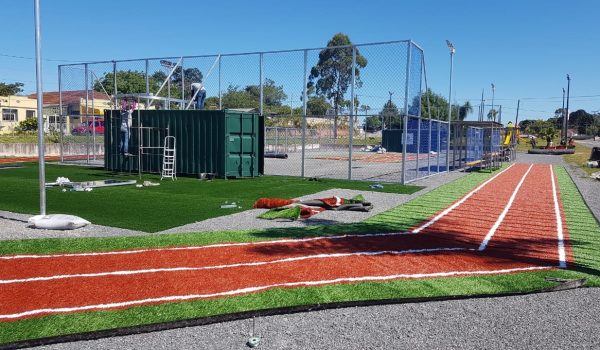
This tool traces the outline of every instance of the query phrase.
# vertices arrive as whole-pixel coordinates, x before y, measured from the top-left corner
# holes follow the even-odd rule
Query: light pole
[[[454,55],[456,50],[452,43],[448,40],[446,40],[447,45],[450,50],[450,78],[449,87],[448,110],[448,135],[447,146],[446,167],[447,171],[450,171],[450,152],[451,130],[451,111],[452,107],[451,103],[452,85],[453,65],[453,61]]]
[[[494,141],[493,137],[494,133],[495,115],[496,115],[494,108],[495,88],[495,86],[492,82],[491,86],[492,90],[492,106],[491,110],[492,120],[491,134],[490,141],[490,150],[492,158],[492,166],[494,167],[496,166],[494,148]]]
[[[565,115],[565,126],[566,124],[565,131],[565,140],[566,142],[568,124],[569,112],[569,103],[570,85],[570,76],[571,75],[567,74],[567,81],[568,81],[566,106]]]
[[[565,145],[566,145],[567,135],[567,125],[565,111],[565,90],[566,89],[562,88],[562,94],[563,92],[562,99],[562,110],[561,108],[562,122],[561,143]]]

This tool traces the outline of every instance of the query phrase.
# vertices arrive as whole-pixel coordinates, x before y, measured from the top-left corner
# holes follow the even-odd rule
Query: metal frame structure
[[[265,56],[277,54],[298,53],[303,54],[302,123],[302,155],[299,176],[306,176],[306,142],[308,89],[307,82],[310,71],[308,64],[308,53],[320,50],[352,49],[352,67],[356,66],[358,49],[370,48],[380,46],[397,46],[406,50],[406,60],[398,70],[394,69],[404,80],[404,86],[398,86],[398,90],[404,90],[403,107],[400,116],[403,125],[402,140],[402,162],[398,182],[408,183],[436,173],[449,171],[449,166],[440,172],[440,153],[445,152],[447,165],[450,157],[450,141],[451,133],[449,121],[434,120],[421,117],[420,95],[423,91],[421,82],[425,79],[425,90],[427,85],[424,50],[410,39],[352,45],[271,51],[189,56],[145,58],[139,59],[100,61],[59,65],[58,69],[59,77],[59,94],[61,115],[63,110],[63,88],[65,71],[72,68],[76,69],[83,65],[85,70],[85,83],[86,94],[85,99],[86,111],[90,102],[88,74],[89,67],[98,65],[106,67],[112,65],[113,83],[112,91],[103,86],[104,91],[111,97],[111,102],[115,107],[124,95],[118,93],[118,66],[127,67],[133,63],[143,63],[145,74],[145,93],[133,94],[139,99],[145,99],[145,108],[149,108],[154,100],[164,101],[170,108],[170,103],[174,102],[185,109],[189,108],[194,98],[187,100],[185,93],[185,77],[184,63],[189,64],[190,60],[207,59],[215,59],[204,80],[212,73],[213,69],[217,69],[217,79],[213,82],[218,84],[218,105],[221,109],[223,105],[222,82],[222,60],[229,58],[247,56],[258,58],[259,113],[264,115]],[[347,156],[348,158],[347,179],[355,179],[353,163],[354,149],[354,120],[357,116],[356,94],[357,80],[356,71],[353,67],[351,74],[351,81],[349,95],[350,108],[347,116],[349,128]],[[156,93],[150,93],[150,61],[169,62],[170,71]],[[409,133],[408,126],[410,118],[418,118],[417,130],[412,131],[411,143],[417,142],[416,159],[411,169],[407,169],[407,150]],[[164,97],[158,96],[165,87],[169,88],[169,82],[177,69],[181,69],[181,98],[168,96]],[[427,168],[421,171],[423,154],[421,150],[422,136],[428,138]],[[431,153],[435,147],[437,151],[437,165],[434,172]],[[421,135],[423,123],[427,123],[428,135]],[[445,138],[447,143],[441,150],[445,137],[441,135],[447,130],[448,134]],[[407,172],[415,170],[415,175],[408,177]],[[415,108],[414,102],[418,97],[420,105]],[[61,147],[61,160],[64,161],[64,153]],[[437,134],[434,134],[434,124],[437,125]],[[432,144],[437,141],[437,148]],[[437,140],[431,139],[437,135]],[[431,110],[428,115],[432,117]],[[417,53],[413,58],[413,52]],[[112,92],[112,96],[107,93]]]

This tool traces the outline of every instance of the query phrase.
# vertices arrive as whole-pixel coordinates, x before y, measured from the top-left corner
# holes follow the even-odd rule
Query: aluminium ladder
[[[174,136],[166,136],[164,141],[163,154],[163,159],[161,175],[161,180],[164,178],[169,178],[172,180],[176,180],[176,151],[175,140],[176,140]]]

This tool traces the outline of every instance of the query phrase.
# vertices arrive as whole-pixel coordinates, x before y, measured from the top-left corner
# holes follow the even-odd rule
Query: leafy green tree
[[[307,103],[307,114],[310,116],[325,116],[328,110],[332,108],[331,104],[322,96],[309,96]]]
[[[131,70],[125,71],[116,71],[118,94],[141,93],[145,93],[146,89],[145,77],[145,73],[143,72]],[[105,88],[108,93],[114,93],[114,76],[113,72],[107,72],[104,76],[95,81],[93,88],[96,91],[103,92]]]
[[[283,102],[287,99],[287,94],[284,93],[283,86],[277,86],[273,80],[267,78],[263,84],[263,100],[265,106],[281,106]],[[260,98],[260,85],[250,85],[245,88],[246,93],[247,92],[255,98],[258,99]]]
[[[345,104],[344,96],[350,87],[353,70],[355,75],[355,84],[356,88],[360,88],[362,84],[360,77],[360,69],[366,67],[367,63],[367,59],[356,50],[356,66],[352,66],[352,47],[344,47],[342,48],[324,49],[320,51],[318,63],[312,69],[309,77],[308,88],[316,88],[316,95],[323,96],[332,101],[334,112],[334,124],[333,137],[337,139],[337,130],[339,111]],[[327,44],[327,47],[343,46],[352,44],[350,38],[345,34],[337,32]]]
[[[259,97],[250,93],[245,89],[243,89],[238,86],[234,86],[230,85],[227,90],[222,96],[222,100],[223,108],[259,108]]]
[[[382,129],[382,120],[380,116],[378,115],[374,115],[372,116],[368,116],[365,120],[365,125],[366,131],[371,132],[378,131]]]
[[[379,118],[383,120],[384,126],[387,129],[401,129],[403,125],[399,111],[397,107],[392,100],[388,100],[385,104],[382,110],[379,114]]]
[[[24,84],[19,82],[14,82],[16,83],[8,84],[4,83],[0,83],[0,96],[18,95],[19,94],[23,92],[23,88]]]
[[[553,140],[557,135],[557,130],[553,127],[555,126],[549,126],[543,129],[542,129],[539,135],[541,137],[545,139],[547,143],[548,148],[551,144]]]
[[[579,134],[587,134],[587,128],[594,123],[594,116],[582,109],[576,111],[569,114],[568,123],[570,127],[576,128]]]
[[[434,92],[429,88],[425,93],[421,95],[421,113],[422,117],[427,118],[431,118],[443,120],[447,120],[448,114],[448,103],[446,99],[441,95]]]

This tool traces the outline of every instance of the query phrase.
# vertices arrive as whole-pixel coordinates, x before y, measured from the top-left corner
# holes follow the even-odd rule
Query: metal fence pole
[[[180,65],[181,73],[181,97],[180,108],[181,110],[185,109],[185,76],[184,63],[184,59],[182,56]]]
[[[64,135],[63,137],[64,131],[63,121],[62,110],[63,112],[62,103],[62,66],[58,65],[58,79],[59,101],[59,123],[60,129],[59,133],[60,141],[60,146],[59,150],[60,154],[60,162],[63,163],[64,161]]]
[[[149,105],[150,101],[149,97],[148,97],[150,93],[149,80],[149,61],[147,58],[145,61],[145,92],[147,97],[146,98],[146,104],[145,109],[149,109]]]
[[[355,91],[356,69],[355,70],[356,62],[356,46],[352,46],[352,64],[351,87],[351,99],[349,127],[349,151],[348,174],[348,180],[352,180],[352,167],[353,145],[354,117],[355,113]]]
[[[301,162],[301,177],[305,177],[305,155],[306,139],[306,135],[307,103],[307,73],[308,65],[307,60],[308,50],[304,50],[304,68],[303,73],[304,77],[303,78],[303,106],[302,129],[302,139]]]
[[[119,104],[119,102],[117,96],[118,92],[117,83],[117,65],[116,61],[113,61],[113,82],[114,88],[113,92],[114,100],[114,109],[117,109],[117,107]]]
[[[89,109],[88,111],[89,95],[89,91],[88,70],[88,66],[87,62],[84,66],[86,96],[85,97],[85,123],[87,123],[83,125],[87,125],[89,126],[88,122],[89,116],[88,118]],[[87,163],[88,165],[90,160],[89,143],[90,143],[89,132],[86,132],[86,149]]]
[[[218,81],[219,99],[219,109],[222,109],[222,102],[221,83],[221,74],[222,70],[221,67],[222,57],[224,57],[220,55],[218,61]]]
[[[406,163],[407,143],[408,139],[407,135],[408,131],[408,110],[409,88],[410,73],[411,55],[411,47],[412,43],[410,40],[407,44],[407,53],[406,76],[405,93],[403,125],[402,142],[403,143],[402,150],[402,159],[401,182],[402,184],[406,184]]]
[[[264,98],[263,85],[263,53],[259,53],[259,74],[260,84],[259,82],[260,90],[259,113],[260,115],[264,115],[263,110],[263,102]]]

